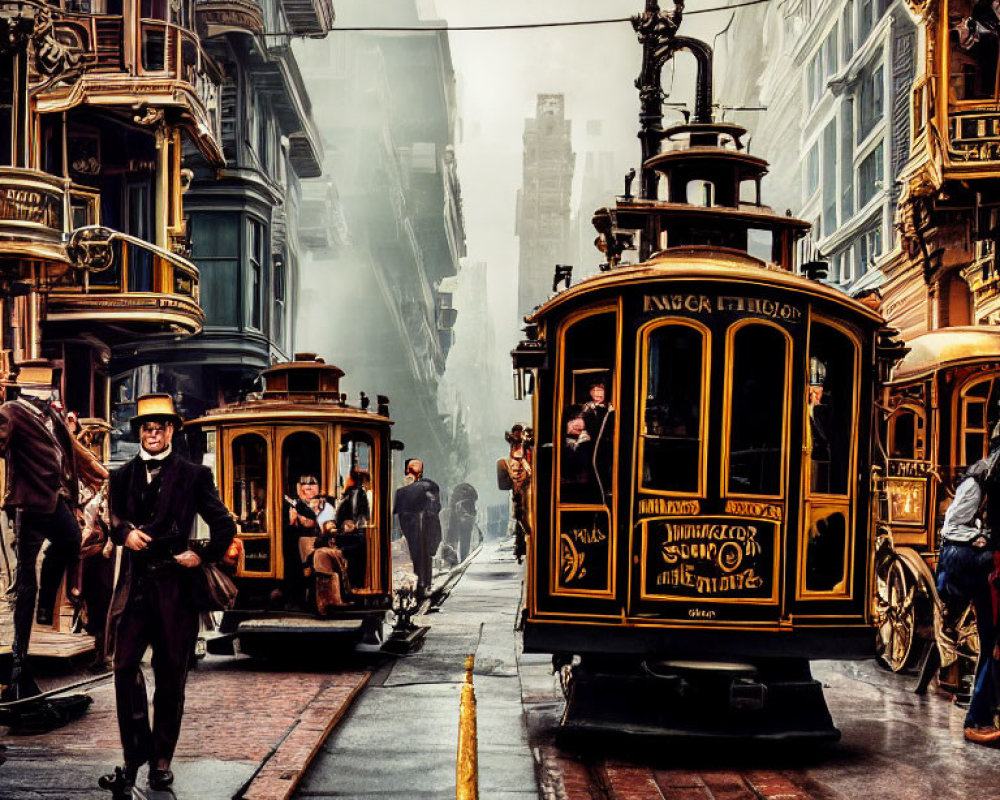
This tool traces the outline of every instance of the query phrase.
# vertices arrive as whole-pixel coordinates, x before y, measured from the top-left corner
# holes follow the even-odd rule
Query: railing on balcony
[[[949,149],[953,162],[1000,162],[1000,113],[996,113],[995,106],[987,104],[982,108],[949,113]]]
[[[0,252],[16,252],[22,255],[67,260],[63,244],[65,235],[75,228],[99,223],[99,196],[95,191],[75,185],[72,181],[35,170],[0,166],[0,235],[3,239]]]
[[[100,271],[85,272],[83,280],[75,286],[60,287],[60,291],[73,291],[85,294],[132,293],[138,294],[147,293],[173,295],[189,299],[197,304],[199,300],[199,272],[197,267],[188,260],[154,245],[114,231],[111,246],[113,255],[111,265]]]
[[[75,324],[85,320],[93,329],[105,324],[103,337],[113,343],[127,340],[133,335],[194,334],[201,330],[205,315],[199,304],[199,272],[196,266],[182,257],[150,243],[120,232],[96,227],[75,232],[70,247],[80,247],[81,233],[94,233],[94,237],[87,240],[92,247],[109,248],[112,256],[107,267],[82,272],[71,281],[65,279],[49,291],[46,321],[50,324]],[[92,263],[106,263],[102,258]]]
[[[56,11],[52,16],[57,37],[72,48],[82,51],[86,74],[92,77],[85,94],[97,100],[104,91],[119,98],[123,87],[114,82],[100,83],[102,76],[142,78],[147,85],[141,90],[133,89],[138,101],[142,94],[170,94],[187,83],[189,93],[201,107],[195,109],[196,116],[208,118],[199,120],[218,141],[219,137],[221,70],[203,49],[196,33],[176,24],[156,19],[141,19],[133,23],[121,15],[91,14],[69,11]],[[180,87],[162,84],[158,81],[181,84]],[[126,25],[134,25],[134,30],[126,30]]]

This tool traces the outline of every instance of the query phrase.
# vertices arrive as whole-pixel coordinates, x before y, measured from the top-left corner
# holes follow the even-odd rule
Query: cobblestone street
[[[184,722],[174,764],[177,797],[204,800],[228,800],[240,792],[248,800],[281,800],[293,789],[310,757],[368,680],[370,672],[358,669],[330,672],[292,672],[267,669],[255,661],[209,657],[190,673]],[[107,800],[107,793],[97,788],[96,779],[121,759],[111,677],[88,691],[94,703],[82,719],[41,736],[5,737],[7,762],[0,768],[0,796],[5,800],[35,800],[42,797],[63,800]]]

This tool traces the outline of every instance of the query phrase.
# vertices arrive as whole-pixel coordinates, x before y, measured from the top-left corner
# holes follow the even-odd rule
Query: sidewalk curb
[[[234,800],[288,800],[297,787],[306,770],[327,738],[354,702],[371,677],[370,671],[360,682],[353,686],[331,686],[316,695],[302,710],[296,722],[288,731],[276,747],[265,759],[247,785],[234,795]]]

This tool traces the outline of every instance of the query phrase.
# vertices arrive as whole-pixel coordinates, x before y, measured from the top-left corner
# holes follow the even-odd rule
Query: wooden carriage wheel
[[[895,672],[900,672],[913,664],[920,650],[915,645],[917,623],[915,601],[917,587],[915,579],[899,558],[892,558],[883,577],[878,580],[879,623],[876,646],[878,655],[887,667]]]

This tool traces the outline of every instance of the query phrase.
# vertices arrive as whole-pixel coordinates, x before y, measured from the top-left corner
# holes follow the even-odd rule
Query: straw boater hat
[[[147,421],[172,422],[176,430],[183,426],[183,419],[176,413],[171,395],[163,393],[141,395],[137,400],[136,415],[130,421],[130,426],[133,432],[137,434],[142,424]]]

